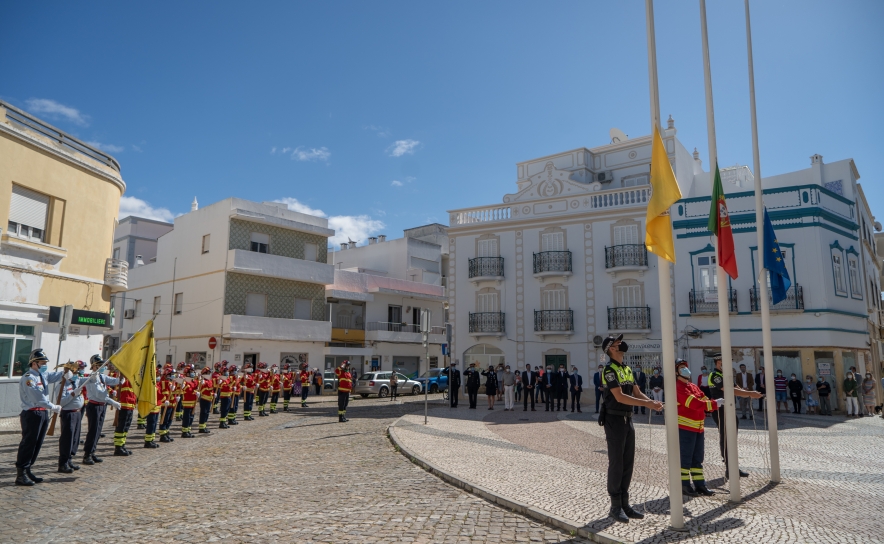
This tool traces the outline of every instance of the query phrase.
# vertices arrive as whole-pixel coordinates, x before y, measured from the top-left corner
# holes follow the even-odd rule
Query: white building
[[[332,333],[327,311],[325,287],[334,283],[334,269],[326,261],[327,239],[335,233],[327,227],[327,219],[290,211],[283,205],[272,203],[261,204],[235,198],[229,198],[176,218],[173,229],[158,239],[156,261],[130,270],[126,309],[121,316],[122,338],[127,339],[154,315],[158,359],[175,363],[186,360],[201,365],[223,359],[235,364],[263,361],[269,364],[296,358],[319,367]],[[210,338],[215,338],[215,348],[210,347]]]

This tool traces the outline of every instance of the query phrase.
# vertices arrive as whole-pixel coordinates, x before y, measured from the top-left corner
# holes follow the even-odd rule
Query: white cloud
[[[416,148],[420,143],[419,141],[411,139],[404,140],[396,140],[387,150],[392,157],[399,157],[406,154],[413,154]]]
[[[286,154],[289,153],[290,150],[291,152],[291,148],[289,147],[283,147],[281,151],[282,154]]]
[[[155,208],[145,201],[135,197],[123,196],[120,201],[119,215],[117,216],[121,219],[127,216],[135,216],[150,219],[171,222],[175,216],[171,211],[165,208]]]
[[[272,147],[270,151],[270,154],[275,154],[277,150],[277,147]]]
[[[293,150],[291,156],[293,160],[302,161],[328,161],[332,153],[325,147],[318,148],[304,148],[300,146]]]
[[[273,201],[286,204],[289,210],[328,218],[328,224],[330,228],[335,230],[335,235],[329,238],[329,243],[336,245],[353,240],[364,244],[369,236],[379,232],[387,226],[381,221],[374,219],[370,216],[366,215],[351,216],[347,215],[332,216],[328,217],[321,209],[313,209],[294,198],[287,197]]]
[[[398,187],[404,186],[402,182],[397,180],[394,180],[391,182],[391,186]]]
[[[132,144],[132,147],[134,151],[139,152],[139,153],[143,151],[142,148],[136,145]]]
[[[391,136],[389,128],[373,125],[362,126],[364,130],[369,130],[374,132],[380,137],[387,137]]]
[[[87,126],[89,117],[72,107],[63,105],[53,99],[31,98],[26,101],[26,109],[32,113],[45,116],[51,119],[61,119],[66,120],[81,126]]]
[[[110,153],[122,153],[125,149],[124,147],[111,144],[105,144],[95,141],[87,141],[86,143],[91,146],[103,151]],[[141,149],[136,149],[139,151]]]

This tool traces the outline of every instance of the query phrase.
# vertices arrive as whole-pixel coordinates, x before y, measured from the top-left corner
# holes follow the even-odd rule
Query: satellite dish
[[[610,129],[609,134],[611,139],[611,143],[615,143],[627,141],[628,137],[623,131],[615,127]]]

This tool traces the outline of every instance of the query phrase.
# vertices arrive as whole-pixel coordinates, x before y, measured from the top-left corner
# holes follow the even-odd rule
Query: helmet
[[[274,362],[271,366],[271,368],[278,368],[279,365],[275,363]]]
[[[81,360],[77,360],[76,363],[78,369],[81,370],[85,369],[86,365],[86,363],[85,362]]]
[[[210,367],[205,367],[201,369],[201,374],[206,375],[211,374],[212,370]]]
[[[243,369],[250,369],[252,368],[252,364],[247,362],[247,363],[244,364]]]
[[[290,370],[290,364],[288,363],[286,363],[282,365],[282,369],[286,371]]]
[[[347,366],[351,365],[350,364],[349,360],[344,360],[341,365],[342,367]]]
[[[180,371],[181,370],[186,368],[188,366],[183,362],[179,362],[176,368]]]
[[[164,377],[168,377],[174,374],[175,370],[170,367],[169,368],[165,368],[162,373],[163,378]]]
[[[228,369],[229,372],[234,373],[238,371],[238,367],[235,365],[230,365]]]
[[[45,354],[42,348],[38,348],[30,352],[29,363],[38,362],[48,362],[49,358]]]
[[[675,361],[675,366],[676,370],[679,366],[683,365],[687,365],[689,364],[688,361],[685,360],[680,358],[676,358]]]
[[[222,367],[225,367],[230,363],[226,360],[222,360],[221,363]]]
[[[221,369],[222,365],[222,363],[220,362],[215,362],[213,369],[217,371]]]
[[[104,360],[102,358],[99,354],[96,354],[91,357],[90,358],[90,365],[94,367],[95,366],[100,366],[104,364]]]
[[[267,364],[264,362],[259,362],[257,363],[257,367],[259,370],[263,370],[267,368]]]

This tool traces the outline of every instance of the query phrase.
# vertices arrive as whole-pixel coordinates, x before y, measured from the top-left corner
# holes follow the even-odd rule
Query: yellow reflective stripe
[[[694,400],[694,397],[691,395],[689,395],[686,400],[684,404],[685,408],[687,408],[689,407],[692,400]]]
[[[712,405],[712,401],[711,400],[707,400],[706,403],[706,411],[710,411],[709,412],[713,411]]]
[[[678,416],[678,424],[680,425],[697,429],[703,429],[703,420],[694,420],[687,418],[683,416]]]

